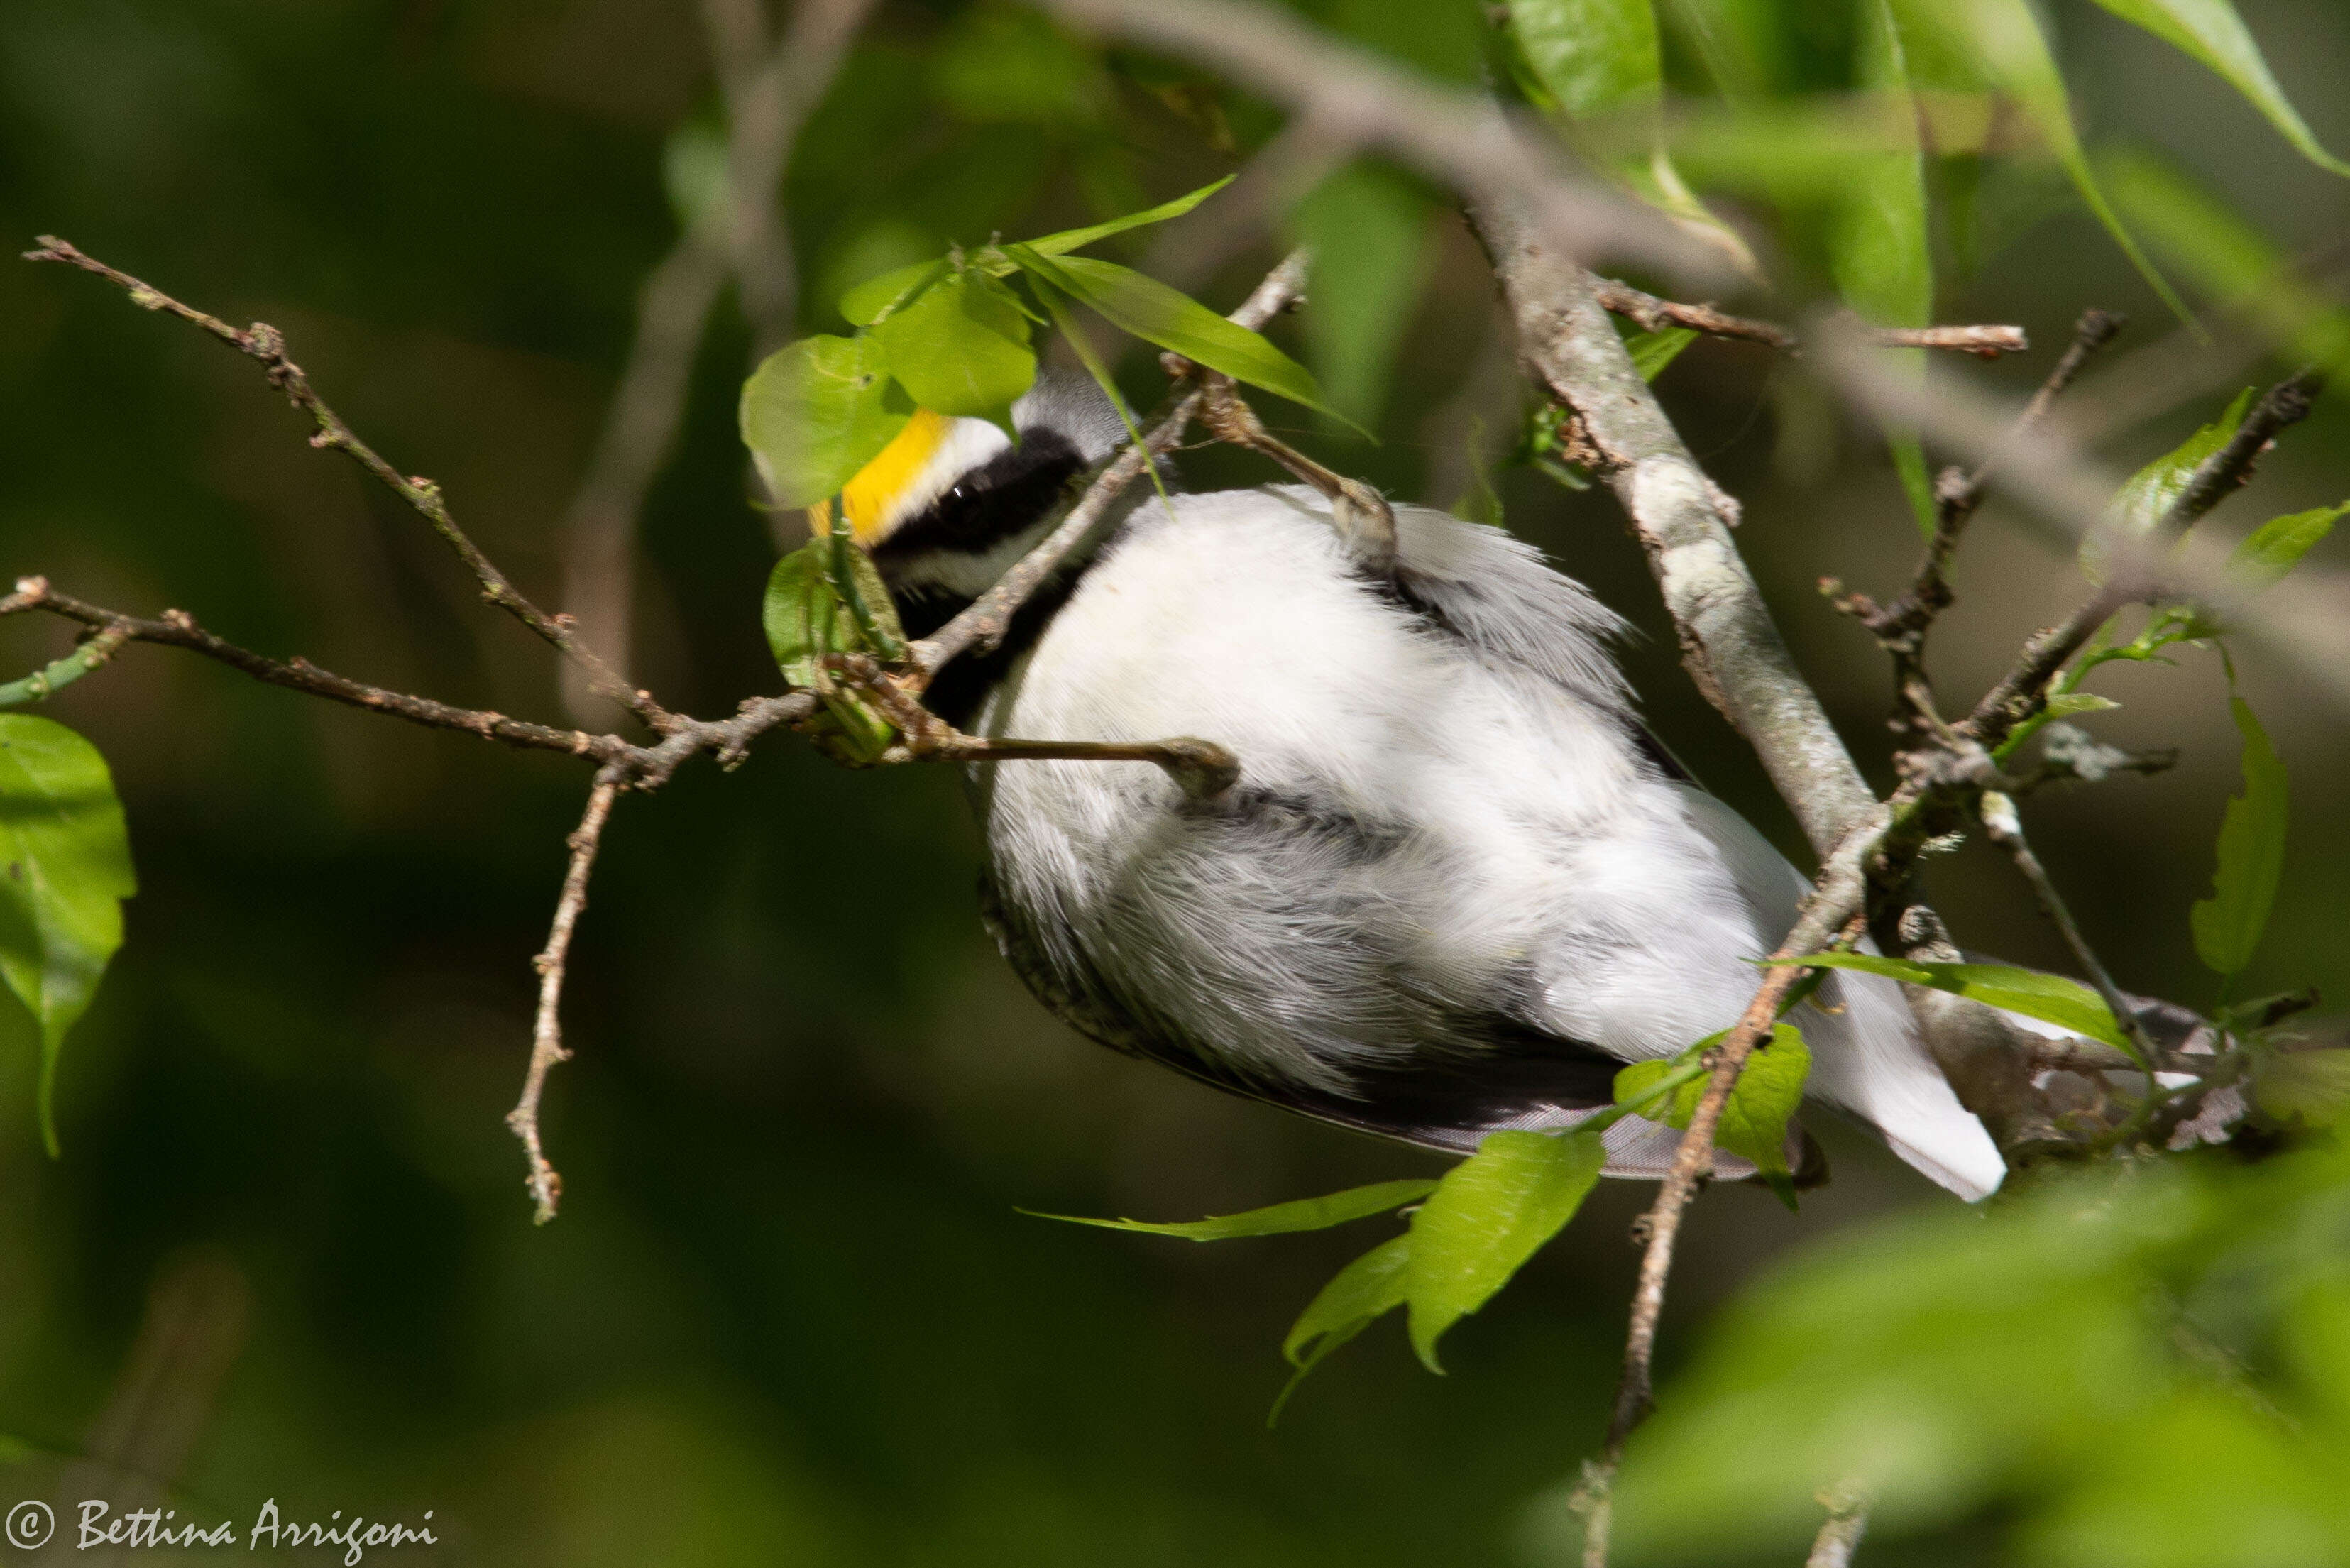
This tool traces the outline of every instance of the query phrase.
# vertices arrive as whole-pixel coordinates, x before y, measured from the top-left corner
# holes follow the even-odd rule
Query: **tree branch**
[[[624,774],[608,765],[595,777],[579,826],[566,839],[571,855],[546,948],[533,961],[541,978],[530,1061],[521,1098],[505,1120],[526,1149],[530,1169],[525,1182],[534,1198],[536,1223],[545,1224],[556,1218],[561,1192],[561,1178],[545,1156],[538,1124],[539,1106],[546,1077],[555,1064],[569,1059],[572,1054],[562,1043],[559,1011],[569,949],[577,920],[585,907],[588,880],[611,808],[624,783]]]
[[[629,687],[579,639],[568,618],[549,616],[519,592],[454,521],[434,481],[401,474],[354,433],[316,391],[298,365],[291,360],[282,333],[262,322],[242,331],[210,315],[186,306],[138,279],[88,255],[61,238],[42,234],[36,249],[24,253],[26,260],[63,263],[104,278],[126,290],[134,304],[186,320],[263,365],[269,381],[314,422],[313,448],[341,450],[424,518],[458,556],[479,583],[484,600],[504,609],[584,670],[598,692],[619,702],[655,730],[666,732],[676,718],[644,692]]]

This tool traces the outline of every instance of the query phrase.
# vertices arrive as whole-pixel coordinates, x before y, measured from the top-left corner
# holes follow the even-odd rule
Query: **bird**
[[[1757,990],[1756,967],[1793,926],[1809,882],[1734,810],[1697,785],[1645,726],[1614,653],[1627,622],[1506,530],[1424,507],[1393,505],[1392,556],[1368,562],[1323,493],[1302,483],[1191,493],[1163,465],[1158,487],[1133,492],[1014,618],[999,647],[948,664],[925,694],[937,715],[979,737],[1131,743],[1180,735],[1216,742],[1238,758],[1237,781],[1204,798],[1144,761],[1060,760],[972,763],[967,775],[985,847],[981,910],[1006,959],[1041,1003],[1084,1035],[1217,1087],[1338,1126],[1432,1149],[1466,1154],[1500,1129],[1568,1130],[1609,1105],[1623,1065],[1669,1057],[1737,1021]],[[1126,438],[1123,416],[1090,379],[1046,372],[1012,406],[1011,426],[920,410],[839,494],[847,527],[877,566],[910,635],[927,635],[983,593],[1064,514],[1082,479]],[[1893,981],[1845,971],[1793,1014],[1812,1053],[1806,1100],[1866,1124],[1904,1161],[1962,1199],[1986,1198],[2006,1174],[2000,1150],[1933,1063]],[[1625,1116],[1604,1131],[1607,1175],[1661,1178],[1681,1135],[1652,1120]],[[1717,1150],[1715,1176],[1753,1175],[1749,1162]]]

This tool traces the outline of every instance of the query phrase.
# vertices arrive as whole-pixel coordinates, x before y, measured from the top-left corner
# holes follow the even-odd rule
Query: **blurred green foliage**
[[[1257,1430],[1284,1374],[1272,1327],[1310,1307],[1293,1353],[1404,1303],[1393,1269],[1336,1304],[1313,1294],[1352,1250],[1342,1236],[1191,1249],[1060,1230],[1015,1212],[1230,1213],[1302,1191],[1434,1177],[1425,1158],[1289,1121],[1112,1057],[1056,1030],[1004,974],[971,915],[974,850],[942,774],[840,773],[802,747],[770,745],[738,775],[694,774],[614,821],[577,955],[550,1123],[569,1200],[536,1232],[500,1124],[520,1077],[536,950],[585,780],[556,761],[409,732],[133,649],[45,710],[90,737],[113,765],[144,890],[126,907],[130,939],[64,1061],[65,1159],[40,1155],[31,1108],[41,1052],[30,1023],[0,1019],[0,1423],[19,1495],[40,1495],[130,1394],[197,1432],[182,1509],[242,1518],[262,1498],[448,1522],[449,1561],[1419,1563],[1498,1560],[1528,1501],[1589,1451],[1605,1419],[1633,1257],[1618,1240],[1639,1192],[1602,1184],[1582,1223],[1446,1342],[1451,1377],[1418,1376],[1403,1334],[1366,1334],[1274,1433]],[[638,284],[722,195],[723,138],[695,8],[681,0],[20,0],[0,11],[0,207],[234,320],[268,319],[353,423],[405,471],[440,479],[487,548],[544,601],[560,578],[559,526],[631,329]],[[2021,1],[1892,8],[1912,112],[1892,111],[1884,17],[1841,5],[1671,0],[1656,10],[1653,93],[1644,75],[1615,103],[1557,99],[1607,170],[1753,253],[1770,295],[1742,303],[1793,318],[1817,298],[1944,319],[2016,320],[2040,348],[1995,369],[2028,389],[2085,304],[2131,309],[2142,342],[2068,400],[2125,472],[2190,435],[2247,381],[2341,353],[2343,182],[2303,153],[2350,145],[2350,22],[2330,0],[2266,0],[2244,8],[2267,62],[2257,72],[2221,6]],[[1985,1219],[1936,1209],[1793,1265],[1708,1341],[1687,1378],[1669,1378],[1617,1509],[1626,1542],[1659,1554],[1774,1549],[1783,1562],[1817,1514],[1809,1498],[1855,1457],[1880,1465],[1887,1553],[1915,1563],[2334,1561],[2341,1556],[2342,1171],[2329,1154],[2237,1169],[2220,1157],[2026,1195]],[[553,675],[414,525],[333,461],[302,450],[296,426],[246,367],[86,279],[0,270],[8,570],[131,609],[185,605],[224,635],[473,704],[552,717]],[[1279,113],[1178,63],[1099,47],[1007,4],[885,5],[802,135],[786,182],[801,331],[835,333],[833,301],[951,245],[1099,223],[1244,166],[1282,129]],[[1377,161],[1282,195],[1265,224],[1326,253],[1325,281],[1302,321],[1274,327],[1376,447],[1333,425],[1284,433],[1336,467],[1449,505],[1490,475],[1513,526],[1651,635],[1628,656],[1659,729],[1700,776],[1792,846],[1752,758],[1688,687],[1637,553],[1606,496],[1493,462],[1520,445],[1489,278],[1437,193]],[[1668,408],[1744,506],[1742,546],[1866,763],[1886,702],[1880,660],[1808,585],[1898,582],[1916,550],[1881,433],[1848,428],[1798,363],[1718,341],[1652,357]],[[2239,749],[2219,670],[2111,649],[2099,735],[2186,750],[2177,774],[2034,801],[2034,838],[2121,983],[2175,994],[2196,960],[2185,910],[2209,884]],[[771,687],[761,592],[780,549],[768,518],[745,504],[734,414],[749,334],[724,317],[702,348],[684,435],[643,519],[638,673],[667,700],[721,713]],[[2350,744],[2337,718],[2253,663],[2236,671],[2291,769],[2297,801],[2273,918],[2235,989],[2349,991]],[[1692,1214],[1666,1328],[1668,1355],[1762,1258],[1922,1188],[1831,1126],[1836,1179],[1797,1217],[1766,1192],[1711,1191]],[[1960,607],[1937,634],[1941,673],[1978,687],[2082,592],[2066,553],[2002,524],[1994,507],[1958,566]],[[1313,19],[1457,83],[1485,70],[1494,35],[1484,7],[1355,0],[1305,6]],[[1102,250],[1227,309],[1275,254],[1215,205]],[[1963,940],[2020,962],[2062,964],[2007,868],[1971,852],[1936,865],[1936,899]],[[141,1383],[151,1285],[160,1303],[194,1270],[240,1281],[244,1307],[197,1312],[184,1343],[226,1347],[216,1401],[198,1377]],[[2254,517],[2331,509],[2350,492],[2339,401],[2265,470]],[[2067,194],[2089,189],[2210,313],[2222,346],[2168,337],[2156,289]],[[2339,1064],[2280,1053],[2252,1086],[2282,1123],[2335,1114]],[[1,674],[42,668],[65,650],[58,627],[0,624]],[[1226,452],[1187,458],[1192,482],[1258,483]],[[1130,395],[1153,386],[1147,355],[1117,367]],[[2339,570],[2342,540],[2318,538],[2313,567]]]

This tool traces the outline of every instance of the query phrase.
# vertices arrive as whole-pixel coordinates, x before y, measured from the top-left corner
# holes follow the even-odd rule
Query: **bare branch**
[[[645,692],[629,687],[580,640],[567,618],[551,617],[521,594],[457,524],[434,481],[401,474],[352,432],[312,387],[301,368],[290,359],[283,335],[263,322],[240,331],[214,317],[184,305],[140,280],[99,261],[57,236],[42,235],[37,249],[25,253],[26,259],[64,263],[109,280],[127,291],[134,304],[186,320],[263,365],[270,382],[315,424],[312,447],[342,451],[417,512],[454,551],[481,585],[484,599],[509,612],[585,670],[597,691],[616,701],[658,732],[667,732],[677,719]]]
[[[427,728],[469,733],[523,749],[563,753],[621,768],[633,789],[648,791],[661,787],[686,759],[706,753],[731,768],[758,735],[806,720],[817,706],[814,695],[804,691],[750,700],[728,721],[706,721],[676,714],[671,732],[652,745],[637,745],[618,735],[557,728],[369,685],[323,670],[303,659],[277,661],[215,637],[183,611],[169,610],[157,619],[142,619],[56,592],[43,576],[28,576],[0,602],[0,617],[38,610],[76,621],[97,633],[76,652],[48,667],[44,676],[73,662],[95,669],[107,652],[134,641],[177,648],[205,657],[269,684],[400,719]]]
[[[1825,855],[1877,802],[1788,651],[1729,533],[1731,504],[1703,472],[1636,370],[1606,313],[1596,279],[1548,244],[1517,209],[1479,203],[1470,215],[1490,255],[1517,330],[1522,359],[1531,379],[1575,411],[1598,465],[1632,521],[1679,634],[1684,663],[1700,689],[1750,742],[1818,852]]]
[[[1719,337],[1755,341],[1781,349],[1794,349],[1799,340],[1792,331],[1775,324],[1726,315],[1709,304],[1688,304],[1661,298],[1618,281],[1603,277],[1594,279],[1596,297],[1603,307],[1632,320],[1651,333],[1676,326]]]
[[[1204,391],[1195,385],[1150,427],[1139,447],[1129,443],[1101,472],[1059,524],[983,594],[936,632],[911,646],[909,661],[914,672],[912,690],[920,691],[950,660],[975,648],[984,652],[998,645],[1017,611],[1081,544],[1129,485],[1143,475],[1149,464],[1172,448],[1204,404]],[[1284,258],[1229,318],[1253,329],[1262,327],[1300,295],[1310,263],[1310,254],[1302,248]]]
[[[1729,275],[1723,255],[1654,211],[1576,172],[1545,131],[1518,125],[1482,94],[1442,86],[1271,8],[1222,0],[1034,0],[1062,20],[1195,60],[1290,109],[1343,145],[1385,152],[1442,183],[1482,199],[1523,201],[1530,223],[1565,254],[1620,256],[1700,282]]]
[[[579,826],[566,839],[571,857],[545,949],[533,961],[541,980],[531,1056],[521,1097],[505,1120],[525,1147],[529,1166],[526,1185],[534,1197],[536,1223],[545,1224],[556,1218],[561,1192],[561,1178],[545,1156],[538,1121],[539,1108],[547,1074],[556,1063],[569,1059],[572,1054],[562,1043],[559,1012],[569,949],[578,918],[586,906],[588,884],[606,823],[626,776],[620,770],[608,765],[595,778]]]
[[[1995,325],[1935,326],[1911,328],[1863,325],[1860,329],[1868,341],[1881,347],[1935,348],[1960,352],[1992,360],[2003,354],[2025,351],[2030,347],[2027,336],[2021,327]]]

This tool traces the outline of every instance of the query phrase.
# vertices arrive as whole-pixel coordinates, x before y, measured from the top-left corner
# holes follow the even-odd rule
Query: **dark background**
[[[59,1162],[38,1149],[29,1027],[0,1007],[0,1428],[38,1449],[0,1491],[36,1496],[139,1387],[193,1443],[174,1501],[189,1518],[435,1515],[449,1561],[512,1563],[1437,1563],[1504,1561],[1529,1504],[1596,1447],[1614,1378],[1641,1189],[1611,1187],[1514,1288],[1449,1342],[1447,1380],[1419,1372],[1389,1324],[1334,1359],[1267,1434],[1282,1331],[1315,1288],[1382,1229],[1209,1247],[1053,1226],[1014,1208],[1180,1219],[1437,1168],[1434,1161],[1236,1103],[1076,1040],[1026,998],[977,927],[974,834],[946,771],[838,772],[788,736],[617,809],[576,951],[547,1130],[567,1189],[560,1222],[534,1230],[504,1115],[521,1082],[541,943],[586,770],[302,700],[168,651],[137,648],[47,707],[104,749],[128,807],[140,880],[125,947],[64,1061]],[[232,321],[269,320],[349,422],[406,471],[435,476],[484,546],[544,603],[556,593],[559,526],[628,339],[635,286],[676,234],[660,171],[668,133],[712,105],[698,16],[681,0],[15,0],[0,11],[0,232],[55,234]],[[305,434],[249,362],[65,269],[0,265],[0,566],[140,614],[182,606],[230,639],[391,686],[534,717],[561,713],[546,651],[492,612],[415,517]],[[789,190],[814,331],[836,286],[936,239],[1033,233],[1182,190],[1233,163],[1130,85],[1076,120],[958,99],[926,72],[952,6],[888,6],[804,141]],[[1748,508],[1742,541],[1847,738],[1882,777],[1883,661],[1810,588],[1821,573],[1896,588],[1916,540],[1881,450],[1791,366],[1747,345],[1700,344],[1660,383],[1700,456]],[[2179,668],[2113,673],[2102,736],[2186,748],[2176,772],[2033,803],[2041,849],[2123,985],[2209,1002],[2186,924],[2237,763],[2217,660],[2189,652]],[[729,307],[702,351],[682,445],[645,514],[639,675],[668,701],[712,715],[775,682],[756,625],[772,533],[746,501],[732,410],[749,337]],[[2163,148],[2302,253],[2345,234],[2350,185],[2302,163],[2224,86],[2153,41],[2069,0],[2055,9],[2080,116],[2098,134]],[[1512,523],[1646,629],[1629,659],[1662,735],[1711,784],[1797,849],[1749,753],[1691,691],[1615,504],[1518,470],[1501,480]],[[1449,504],[1462,386],[1492,327],[1489,280],[1457,220],[1430,206],[1422,294],[1370,449],[1307,428],[1299,441],[1400,495]],[[2344,718],[2247,650],[2243,683],[2293,774],[2295,822],[2277,922],[2247,989],[2349,988]],[[2141,343],[2169,330],[2146,287],[2043,170],[1999,189],[1984,270],[1945,287],[1943,319],[2022,321],[2039,348],[1992,374],[2028,387],[2088,304],[2131,310]],[[1791,1218],[1759,1190],[1710,1192],[1683,1247],[1666,1344],[1791,1239],[1888,1205],[1948,1201],[1851,1132],[1825,1128],[1837,1179]],[[1994,505],[1966,550],[1938,664],[1949,693],[1970,695],[2083,591],[2064,554]],[[2321,140],[2350,148],[2350,19],[2333,0],[2266,0],[2244,11]],[[1969,850],[1935,872],[1939,901],[1966,945],[2061,967],[2062,952],[2002,866]],[[2223,526],[2350,496],[2350,434],[2337,400],[2293,438]],[[2102,453],[2126,469],[2173,444],[2248,377],[2113,436]],[[0,626],[6,675],[63,651],[58,623]],[[1268,238],[1201,292],[1226,309],[1276,252]],[[181,1332],[159,1360],[134,1348],[152,1298]],[[1240,140],[1261,139],[1267,112],[1233,103]],[[1263,477],[1220,454],[1196,481]]]

